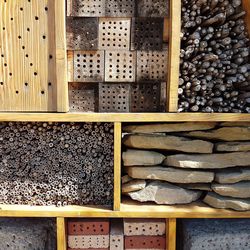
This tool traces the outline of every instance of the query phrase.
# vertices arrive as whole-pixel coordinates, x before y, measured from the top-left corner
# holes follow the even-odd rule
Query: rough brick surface
[[[166,238],[162,236],[125,236],[125,250],[128,249],[166,249]]]
[[[110,238],[110,250],[120,250],[124,249],[124,242],[123,225],[123,220],[121,219],[114,219],[111,221]]]
[[[92,248],[108,248],[109,246],[109,235],[77,235],[69,235],[68,238],[68,246],[71,248],[82,248],[86,249]]]

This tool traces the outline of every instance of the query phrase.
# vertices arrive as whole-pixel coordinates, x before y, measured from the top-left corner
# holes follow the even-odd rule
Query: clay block
[[[104,51],[75,51],[74,54],[74,81],[77,82],[99,82],[104,80]]]
[[[69,103],[70,111],[73,112],[97,112],[98,110],[98,99],[97,101],[98,95],[98,85],[93,84],[89,83],[69,83]]]
[[[79,235],[69,235],[68,238],[68,246],[71,248],[82,248],[86,249],[99,248],[109,248],[109,235]]]
[[[155,1],[149,0],[137,0],[137,16],[142,17],[165,17],[169,16],[169,0],[153,0]]]
[[[69,16],[88,17],[95,17],[104,16],[105,14],[105,0],[68,0],[67,3],[67,15]]]
[[[130,29],[131,23],[130,18],[100,18],[99,21],[99,49],[102,50],[129,50],[130,44]]]
[[[99,112],[129,112],[129,102],[130,84],[126,83],[118,84],[120,83],[100,83],[99,86]]]
[[[85,249],[88,250],[110,250],[110,248],[87,248],[89,249]],[[83,248],[68,248],[68,250],[83,250]]]
[[[123,225],[123,220],[121,219],[113,219],[111,222],[110,239],[110,249],[112,250],[116,250],[114,249],[120,250],[124,249],[124,242]]]
[[[132,20],[131,45],[131,49],[134,50],[162,50],[163,46],[163,33],[164,19],[162,18],[133,18]]]
[[[133,17],[135,14],[135,0],[118,0],[120,1],[114,0],[107,0],[105,6],[105,16],[110,17]]]
[[[96,50],[98,47],[98,18],[88,17],[90,18],[72,17],[67,17],[66,25],[67,27],[67,49],[70,50]]]
[[[125,236],[125,250],[128,249],[160,249],[165,250],[166,248],[166,238],[162,236]]]
[[[124,219],[124,235],[129,236],[136,236],[143,235],[154,236],[165,235],[166,233],[166,220],[162,219]]]
[[[105,81],[108,82],[134,82],[135,80],[135,72],[136,58],[136,54],[135,52],[127,51],[106,51],[105,54]]]
[[[108,235],[110,227],[108,219],[78,219],[76,220],[69,220],[68,223],[68,235]]]

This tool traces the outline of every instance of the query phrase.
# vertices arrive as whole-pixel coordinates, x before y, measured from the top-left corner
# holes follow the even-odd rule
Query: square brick
[[[105,16],[108,17],[133,17],[135,14],[135,0],[106,0],[105,7]]]
[[[160,249],[165,250],[166,248],[166,238],[163,236],[125,236],[125,250],[128,249]]]

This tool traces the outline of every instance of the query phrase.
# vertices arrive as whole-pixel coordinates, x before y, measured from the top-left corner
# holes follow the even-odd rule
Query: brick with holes
[[[143,18],[132,18],[132,22],[131,41],[131,49],[134,50],[147,50],[145,51],[154,50],[162,50],[163,46],[163,34],[164,18],[145,18],[141,17]]]
[[[69,248],[73,248],[73,249],[77,248],[84,249],[103,248],[109,248],[109,235],[69,235],[68,238],[68,244]]]
[[[125,236],[125,250],[128,249],[160,249],[165,250],[166,248],[166,238],[163,236]]]
[[[99,112],[129,112],[130,83],[100,83],[99,86]]]
[[[137,0],[137,16],[142,17],[168,17],[169,15],[169,0],[153,0],[155,1],[149,0]]]
[[[67,49],[70,50],[96,50],[98,47],[98,18],[94,17],[88,17],[90,18],[82,17],[67,17],[66,25],[67,33]]]
[[[110,249],[113,250],[119,250],[124,249],[124,242],[123,225],[123,220],[121,219],[114,219],[111,221],[110,234]]]
[[[110,0],[105,2],[105,16],[108,17],[133,17],[135,14],[135,0]]]
[[[88,17],[100,17],[105,15],[105,0],[68,0],[67,3],[67,15],[69,16]]]
[[[104,81],[104,51],[74,51],[74,81],[77,82],[97,82]]]
[[[128,218],[124,219],[124,235],[129,236],[140,236],[138,235],[158,236],[165,235],[166,233],[166,220],[164,219],[133,219]]]
[[[108,82],[134,82],[135,80],[135,75],[136,71],[135,67],[136,63],[136,52],[134,51],[106,51],[105,54],[105,81]]]
[[[96,219],[92,218],[94,219],[72,219],[68,220],[68,235],[109,235],[110,223],[108,219]]]
[[[130,30],[131,22],[130,18],[100,18],[99,21],[99,49],[104,50],[129,50],[130,46]]]

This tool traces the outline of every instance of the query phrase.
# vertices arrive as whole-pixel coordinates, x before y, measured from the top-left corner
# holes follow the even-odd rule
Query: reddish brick
[[[66,249],[69,250],[109,250],[109,248],[86,248],[82,249],[84,248],[79,249],[71,248]]]
[[[166,249],[166,238],[162,236],[125,236],[125,249]]]
[[[69,220],[68,221],[68,235],[108,235],[109,233],[110,228],[110,224],[108,219],[76,219],[71,219]]]

